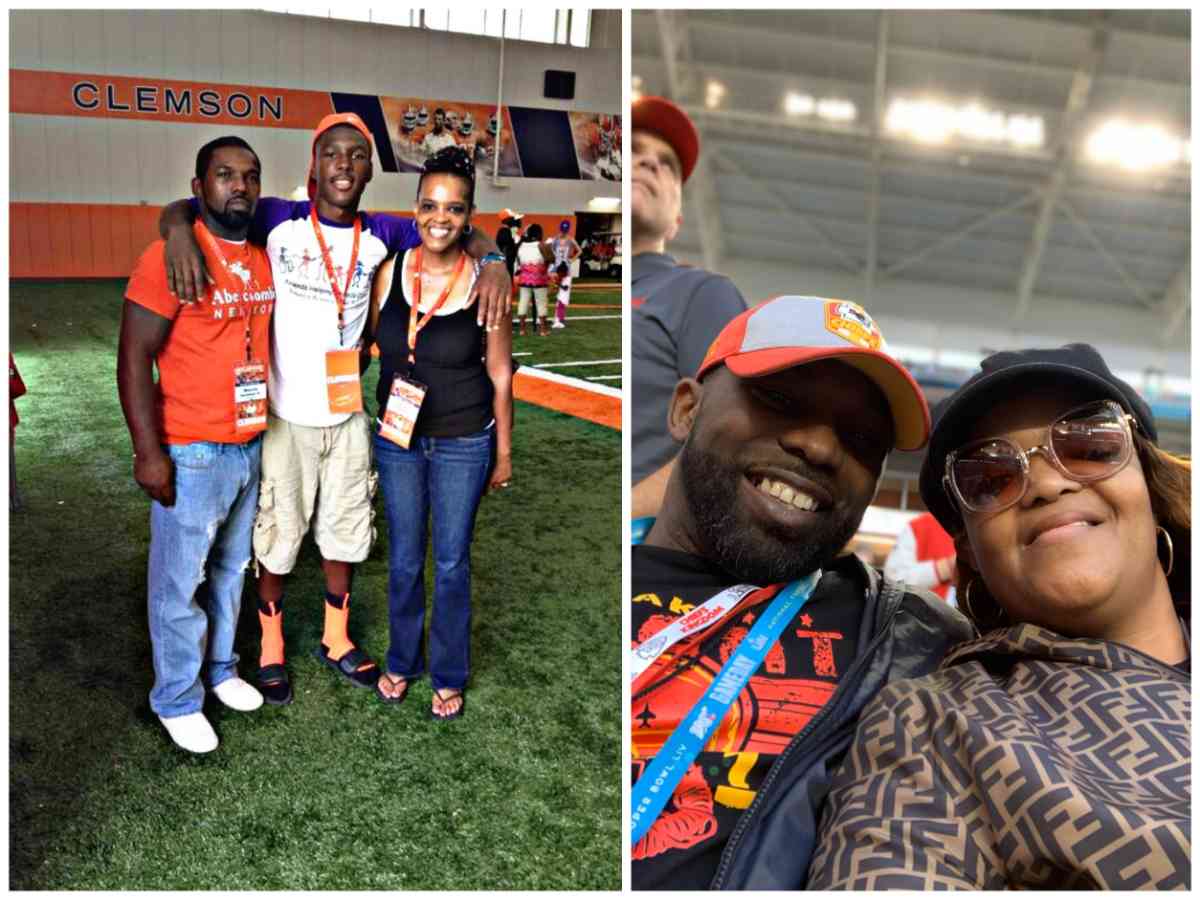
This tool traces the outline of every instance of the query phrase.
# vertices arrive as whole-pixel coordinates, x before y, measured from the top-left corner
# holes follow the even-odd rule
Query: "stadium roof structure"
[[[1012,321],[1030,321],[1042,300],[1086,301],[1095,310],[1145,311],[1162,347],[1187,348],[1190,319],[1190,16],[1188,10],[1022,11],[673,11],[634,11],[632,55],[635,92],[668,96],[688,109],[702,135],[701,163],[687,186],[684,227],[670,248],[682,257],[719,271],[730,260],[771,262],[862,277],[864,300],[895,281],[941,284],[1010,296]],[[1107,163],[1092,158],[1108,149]]]

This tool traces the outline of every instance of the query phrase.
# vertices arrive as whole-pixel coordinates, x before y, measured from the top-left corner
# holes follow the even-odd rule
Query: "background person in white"
[[[434,122],[432,130],[426,134],[422,143],[422,150],[426,154],[426,158],[430,158],[443,148],[456,145],[456,140],[451,132],[446,127],[446,115],[443,109],[437,108],[434,112]]]
[[[897,536],[896,542],[885,563],[884,572],[889,578],[919,588],[931,590],[951,605],[956,607],[954,582],[957,576],[956,555],[952,539],[930,513],[923,513],[907,523]]]

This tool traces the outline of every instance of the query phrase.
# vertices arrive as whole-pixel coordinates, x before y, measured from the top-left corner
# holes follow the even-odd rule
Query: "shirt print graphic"
[[[694,847],[718,835],[718,811],[735,813],[748,808],[765,773],[793,738],[832,696],[839,676],[833,646],[844,637],[840,631],[822,629],[808,612],[803,612],[790,623],[782,638],[771,647],[764,661],[719,724],[699,757],[684,775],[667,806],[632,851],[633,860],[647,859],[669,851]],[[633,771],[636,779],[715,678],[772,598],[732,616],[727,624],[700,642],[689,639],[669,649],[644,683],[650,687],[633,705]],[[637,644],[644,642],[690,609],[690,605],[668,604],[654,594],[642,594],[636,600],[662,606],[665,612],[649,616],[638,631]],[[653,683],[678,668],[659,685]]]

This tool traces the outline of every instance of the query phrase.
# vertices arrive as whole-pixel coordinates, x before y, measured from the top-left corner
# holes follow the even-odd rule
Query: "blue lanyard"
[[[654,523],[656,517],[641,517],[633,520],[631,524],[632,536],[632,544],[635,546],[642,544],[644,540]]]
[[[633,787],[631,802],[632,844],[636,844],[660,814],[685,773],[752,675],[761,665],[768,651],[794,616],[809,599],[821,576],[818,570],[806,577],[793,582],[780,591],[727,661],[704,694],[679,724]]]

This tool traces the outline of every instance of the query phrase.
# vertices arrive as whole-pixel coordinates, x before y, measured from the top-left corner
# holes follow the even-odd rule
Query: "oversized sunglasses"
[[[1028,491],[1030,459],[1039,453],[1062,475],[1079,484],[1099,481],[1115,475],[1126,465],[1132,455],[1133,443],[1130,423],[1137,423],[1115,401],[1106,400],[1091,403],[1069,411],[1049,425],[1044,443],[1025,450],[1007,438],[996,437],[974,441],[950,453],[946,458],[943,487],[957,499],[961,509],[975,513],[998,513],[1018,503]]]

